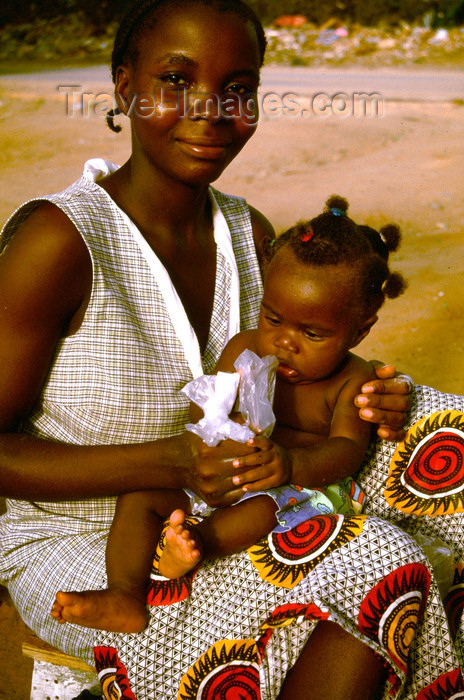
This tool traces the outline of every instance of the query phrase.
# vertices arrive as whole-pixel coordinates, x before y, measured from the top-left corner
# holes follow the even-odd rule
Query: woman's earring
[[[122,126],[114,124],[114,117],[122,113],[118,106],[116,108],[109,110],[106,116],[106,122],[110,129],[114,132],[118,133],[122,130]]]

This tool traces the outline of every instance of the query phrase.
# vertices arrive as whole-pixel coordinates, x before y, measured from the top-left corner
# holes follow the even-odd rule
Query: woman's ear
[[[115,97],[119,110],[127,116],[130,110],[131,97],[129,89],[131,80],[131,72],[129,68],[125,66],[121,66],[117,68],[115,79]]]
[[[371,329],[378,319],[378,314],[374,314],[363,321],[361,326],[358,331],[355,341],[351,347],[352,348],[357,346],[369,333]]]

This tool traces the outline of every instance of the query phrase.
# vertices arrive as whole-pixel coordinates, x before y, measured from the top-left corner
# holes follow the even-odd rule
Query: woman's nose
[[[197,92],[189,95],[189,101],[188,114],[189,118],[194,120],[201,119],[214,123],[223,118],[222,107],[221,101],[219,96],[212,92]]]

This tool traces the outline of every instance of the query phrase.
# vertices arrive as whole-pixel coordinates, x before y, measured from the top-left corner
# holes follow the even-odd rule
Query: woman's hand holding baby
[[[391,365],[385,365],[372,361],[378,378],[363,385],[361,392],[355,399],[355,403],[360,409],[359,413],[360,417],[369,422],[377,424],[377,433],[382,439],[397,441],[403,440],[405,433],[403,427],[407,419],[407,414],[412,404],[412,393],[414,386],[413,380],[406,375],[397,374],[395,367]]]

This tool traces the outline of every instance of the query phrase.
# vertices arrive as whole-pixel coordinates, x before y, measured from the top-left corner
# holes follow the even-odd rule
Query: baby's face
[[[266,277],[257,333],[257,347],[260,355],[274,355],[279,359],[278,377],[292,383],[309,383],[319,381],[328,377],[340,368],[349,350],[359,342],[360,323],[361,313],[355,301],[358,297],[356,273],[346,265],[312,266],[300,263],[289,249],[283,248],[270,263]]]

